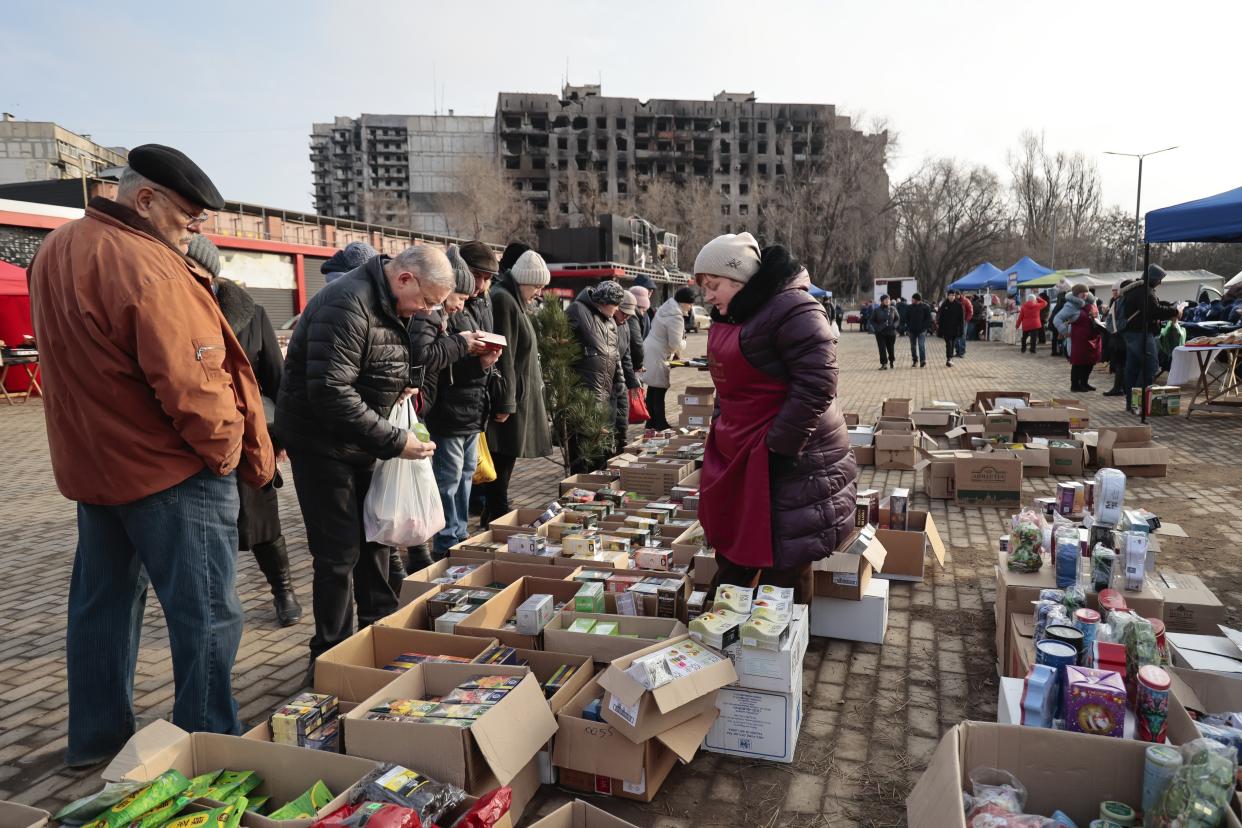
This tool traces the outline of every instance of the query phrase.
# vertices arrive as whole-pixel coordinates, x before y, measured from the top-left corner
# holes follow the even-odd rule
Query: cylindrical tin
[[[1142,803],[1143,813],[1149,813],[1155,807],[1164,791],[1173,780],[1182,764],[1182,758],[1179,751],[1166,745],[1151,745],[1146,750]]]
[[[1009,548],[1009,535],[1005,534],[1000,536],[999,537],[999,551],[1002,553],[1007,553]]]
[[[1136,724],[1135,738],[1144,741],[1163,743],[1165,739],[1171,681],[1168,672],[1154,665],[1145,665],[1138,670],[1137,689],[1137,697],[1135,706]]]
[[[1121,802],[1113,801],[1103,801],[1100,806],[1100,819],[1123,828],[1130,828],[1136,825],[1136,813],[1132,807]]]
[[[1086,608],[1081,608],[1074,613],[1074,625],[1083,635],[1083,663],[1087,666],[1095,666],[1086,662],[1092,661],[1093,646],[1100,619],[1100,615],[1097,611]]]
[[[1076,653],[1076,663],[1083,664],[1084,640],[1084,633],[1075,627],[1067,624],[1049,624],[1045,629],[1045,640],[1060,641],[1074,648]]]
[[[1166,649],[1165,648],[1165,640],[1166,626],[1163,620],[1156,618],[1147,618],[1146,620],[1152,625],[1153,631],[1156,637],[1157,644],[1162,660],[1165,660]]]
[[[1099,592],[1098,601],[1099,599],[1100,612],[1107,621],[1107,613],[1114,611],[1123,611],[1128,609],[1128,605],[1121,593],[1113,589],[1106,589]]]

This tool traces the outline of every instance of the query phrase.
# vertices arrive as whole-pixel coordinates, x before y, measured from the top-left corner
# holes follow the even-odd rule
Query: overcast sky
[[[832,103],[843,113],[885,119],[901,142],[890,172],[896,181],[931,156],[949,155],[1002,170],[1023,129],[1043,131],[1051,148],[1082,151],[1098,161],[1105,203],[1134,208],[1136,161],[1101,154],[1105,150],[1137,152],[1181,145],[1145,165],[1143,210],[1178,203],[1242,185],[1237,39],[1242,27],[1242,2],[1106,0],[833,2],[587,2],[286,2],[215,0],[192,13],[179,3],[7,0],[0,26],[0,108],[27,120],[50,120],[109,145],[169,144],[184,150],[204,168],[229,198],[277,207],[312,208],[308,137],[312,122],[361,113],[431,113],[439,98],[459,114],[492,114],[498,91],[556,93],[567,69],[572,83],[602,82],[606,96],[708,99],[719,90],[754,91],[761,101]]]

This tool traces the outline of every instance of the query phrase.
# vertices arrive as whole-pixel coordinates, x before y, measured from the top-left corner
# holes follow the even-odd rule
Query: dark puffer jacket
[[[397,456],[404,446],[408,432],[387,422],[392,406],[410,382],[410,353],[407,326],[396,316],[395,299],[382,268],[388,257],[376,257],[322,289],[310,300],[296,326],[288,350],[277,405],[275,429],[282,445],[291,450],[317,453],[359,466]]]
[[[765,248],[761,269],[730,302],[727,318],[713,310],[713,320],[743,325],[738,340],[743,356],[757,369],[789,384],[788,396],[768,431],[766,442],[774,456],[770,472],[770,493],[753,493],[755,497],[771,497],[772,509],[774,569],[791,569],[828,557],[851,531],[855,502],[857,469],[849,443],[847,427],[836,402],[838,371],[834,340],[829,337],[828,318],[821,304],[809,294],[810,279],[782,247]]]
[[[487,386],[491,369],[484,369],[478,357],[467,354],[441,370],[435,380],[429,370],[424,383],[429,387],[435,382],[432,407],[424,409],[424,419],[432,436],[470,436],[483,431],[489,406]],[[479,331],[477,320],[467,309],[449,316],[447,322],[447,332],[440,341],[461,341],[461,337],[452,335],[468,331]],[[417,360],[418,342],[414,338],[412,328],[412,344]]]
[[[583,355],[576,365],[576,371],[587,388],[592,391],[601,404],[609,406],[616,385],[624,383],[619,350],[617,326],[611,317],[605,315],[591,298],[589,288],[583,290],[566,311],[570,324],[583,351]]]
[[[439,407],[442,375],[467,355],[468,343],[460,336],[450,330],[442,312],[433,310],[416,313],[410,320],[408,328],[410,339],[410,357],[415,381],[421,376],[419,411],[423,420],[431,433],[451,436],[432,427],[431,416]]]
[[[630,353],[633,370],[636,374],[640,374],[644,368],[644,343],[645,332],[639,316],[633,316],[628,319],[627,324],[629,331]],[[647,317],[640,311],[643,319]]]
[[[494,332],[494,322],[491,297],[487,292],[467,299],[465,311],[475,321],[475,326],[472,330],[488,332]]]

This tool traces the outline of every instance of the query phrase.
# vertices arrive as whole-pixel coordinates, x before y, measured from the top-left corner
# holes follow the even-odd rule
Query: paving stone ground
[[[675,771],[655,801],[646,805],[611,798],[596,803],[645,827],[682,828],[686,826],[903,826],[904,799],[945,730],[964,718],[988,720],[995,716],[993,547],[1009,513],[994,509],[965,508],[915,495],[913,507],[932,511],[949,547],[945,566],[917,585],[892,583],[888,634],[883,646],[813,639],[804,664],[805,720],[794,764],[779,765],[705,754]],[[50,473],[41,402],[0,407],[0,450],[8,465],[0,480],[0,502],[5,503],[0,564],[0,797],[54,808],[96,788],[98,770],[71,773],[61,765],[66,739],[64,632],[68,584],[76,536],[73,505],[59,496]],[[1165,479],[1131,481],[1129,498],[1185,526],[1192,540],[1166,542],[1160,565],[1199,573],[1225,602],[1234,625],[1242,611],[1242,583],[1237,576],[1242,519],[1237,510],[1242,481],[1237,472],[1237,447],[1242,444],[1242,419],[1198,414],[1195,418],[1153,418],[1156,438],[1172,449],[1173,462]],[[1044,351],[1034,358],[1000,343],[971,343],[967,358],[943,368],[939,340],[928,342],[933,357],[927,368],[879,372],[873,338],[847,331],[839,349],[842,409],[874,418],[886,396],[969,401],[979,389],[1019,387],[1041,396],[1068,394],[1068,365]],[[288,630],[275,626],[267,586],[248,552],[240,554],[238,583],[246,613],[246,629],[233,678],[243,720],[256,720],[300,688],[311,618]],[[134,697],[141,722],[169,714],[173,688],[163,617],[153,597],[147,608]],[[512,486],[517,505],[540,505],[555,496],[560,464],[540,459],[520,463]],[[310,559],[292,486],[281,493],[281,509],[299,593],[309,609]],[[1096,394],[1086,395],[1095,426],[1133,423],[1118,400]],[[859,487],[915,486],[914,473],[863,469]],[[564,793],[546,787],[531,809],[542,813],[567,799]],[[1055,478],[1025,481],[1026,499],[1052,492]],[[676,385],[695,384],[703,375],[685,369],[674,373]],[[706,336],[692,336],[692,349],[704,350]],[[1110,378],[1098,369],[1094,381],[1104,389]]]

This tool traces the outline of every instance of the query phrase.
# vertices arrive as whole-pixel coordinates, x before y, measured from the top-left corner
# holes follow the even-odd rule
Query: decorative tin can
[[[1075,611],[1073,621],[1076,628],[1083,633],[1082,653],[1084,657],[1082,662],[1088,666],[1095,666],[1085,663],[1092,660],[1093,647],[1098,626],[1100,622],[1100,615],[1097,611],[1086,608],[1082,608]]]
[[[1007,553],[1009,549],[1009,537],[1008,533],[1003,535],[999,536],[999,553]]]
[[[1151,625],[1154,633],[1156,637],[1157,647],[1163,662],[1167,663],[1168,659],[1166,653],[1165,640],[1166,626],[1163,620],[1156,618],[1148,618],[1146,619]]]
[[[1069,731],[1121,738],[1124,731],[1127,695],[1121,679],[1115,672],[1101,671],[1079,666],[1068,666],[1065,672],[1065,728]]]
[[[1100,819],[1111,825],[1121,826],[1121,828],[1129,828],[1136,825],[1137,815],[1133,808],[1127,804],[1115,801],[1103,801],[1100,807]]]
[[[1124,611],[1129,609],[1124,597],[1120,592],[1112,589],[1104,589],[1099,592],[1099,599],[1100,612],[1107,621],[1107,613],[1115,611]]]
[[[1173,780],[1182,764],[1182,758],[1179,751],[1171,747],[1163,745],[1151,745],[1146,750],[1142,803],[1143,813],[1148,813],[1155,807],[1164,791]]]
[[[1076,663],[1082,664],[1084,660],[1083,644],[1085,635],[1075,627],[1067,624],[1050,625],[1045,628],[1045,640],[1051,640],[1063,642],[1074,648],[1076,653]]]
[[[1024,682],[1021,700],[1021,724],[1025,726],[1052,728],[1056,705],[1057,687],[1057,672],[1055,668],[1041,664],[1032,664]]]
[[[1094,513],[1095,497],[1095,491],[1096,485],[1094,479],[1083,481],[1084,499],[1084,512],[1089,513]]]
[[[1136,729],[1135,738],[1147,742],[1163,743],[1165,739],[1171,681],[1168,672],[1154,665],[1145,665],[1138,670],[1136,709]]]
[[[1057,711],[1055,715],[1059,718],[1064,706],[1064,693],[1066,668],[1076,665],[1077,653],[1074,647],[1062,641],[1046,640],[1036,642],[1036,663],[1046,665],[1055,669],[1058,677],[1055,695]]]

